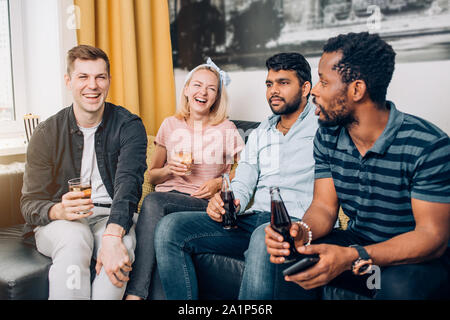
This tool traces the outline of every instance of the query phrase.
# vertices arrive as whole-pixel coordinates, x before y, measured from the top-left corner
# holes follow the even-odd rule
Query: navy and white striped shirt
[[[375,242],[385,241],[397,235],[413,230],[415,225],[411,204],[411,198],[433,202],[450,203],[450,140],[447,134],[432,124],[420,118],[398,111],[392,102],[388,102],[390,109],[389,119],[386,127],[371,149],[362,157],[344,127],[321,127],[317,132],[314,143],[315,171],[315,179],[332,177],[343,212],[350,218],[347,228],[362,237]]]

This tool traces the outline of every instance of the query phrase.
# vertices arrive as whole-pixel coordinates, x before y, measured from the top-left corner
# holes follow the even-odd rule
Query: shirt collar
[[[370,151],[376,153],[383,154],[392,143],[394,140],[403,122],[404,118],[404,114],[397,110],[393,102],[388,101],[386,102],[390,110],[389,119],[387,124],[381,135],[377,140],[373,146]]]
[[[368,152],[383,154],[392,143],[395,138],[398,131],[403,122],[404,117],[403,113],[397,110],[394,103],[390,101],[386,101],[387,106],[390,110],[388,122],[382,133]],[[341,126],[337,145],[337,149],[346,150],[350,152],[355,148],[354,144],[349,135],[346,128],[342,127]]]
[[[296,123],[300,123],[310,112],[312,108],[313,108],[311,103],[309,102],[308,102],[305,107],[301,114],[299,116],[296,121],[291,128],[295,127],[298,124]],[[268,119],[269,125],[267,128],[267,131],[272,130],[278,130],[276,129],[277,123],[278,123],[281,116],[279,115],[272,114]]]
[[[78,132],[79,131],[79,127],[78,127],[74,113],[74,109],[73,104],[70,106],[69,113],[69,119],[70,133],[73,134]]]
[[[73,103],[70,107],[69,114],[70,134],[76,133],[80,131],[74,114],[74,110]],[[111,107],[109,103],[105,102],[105,105],[102,120],[99,125],[99,128],[103,128],[105,127],[105,123],[110,114],[111,110]]]

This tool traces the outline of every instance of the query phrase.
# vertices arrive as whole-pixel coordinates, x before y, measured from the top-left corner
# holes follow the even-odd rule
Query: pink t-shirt
[[[201,122],[194,122],[194,128],[188,126],[185,120],[177,119],[174,115],[164,120],[159,130],[155,139],[155,143],[165,147],[167,151],[167,159],[171,157],[174,151],[184,150],[192,153],[193,162],[191,174],[186,176],[175,176],[156,186],[155,191],[165,192],[173,190],[190,194],[196,191],[204,182],[221,176],[221,174],[229,172],[234,161],[234,156],[243,149],[244,143],[235,125],[230,120],[225,120],[220,124],[213,126],[209,125],[203,126]]]

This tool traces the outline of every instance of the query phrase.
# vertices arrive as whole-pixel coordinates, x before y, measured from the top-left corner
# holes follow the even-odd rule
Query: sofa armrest
[[[1,210],[0,217],[0,228],[12,226],[25,223],[20,208],[20,201],[24,170],[25,164],[16,162],[8,165],[0,165],[0,188],[1,192],[0,201],[0,206]]]
[[[146,160],[147,164],[147,169],[145,173],[144,174],[144,182],[142,186],[142,195],[140,201],[138,205],[138,211],[139,213],[144,199],[149,193],[154,191],[154,185],[152,185],[149,181],[149,179],[148,174],[151,161],[152,155],[155,149],[155,143],[154,145],[155,136],[149,135],[148,134],[147,158]]]

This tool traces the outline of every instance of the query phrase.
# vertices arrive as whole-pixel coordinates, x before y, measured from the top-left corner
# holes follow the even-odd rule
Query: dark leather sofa
[[[23,170],[10,170],[0,173],[0,206],[1,210],[0,219],[0,299],[4,300],[29,299],[47,299],[48,295],[48,271],[51,265],[51,260],[36,251],[32,238],[24,239],[22,236],[22,230],[24,221],[20,211],[20,207],[19,203],[22,185]]]
[[[21,193],[23,171],[16,172],[0,173],[0,206],[1,210],[0,219],[0,300],[15,300],[48,299],[48,273],[52,260],[44,256],[36,250],[33,237],[24,239],[21,234],[24,221],[20,212],[19,202]],[[200,254],[194,257],[198,278],[200,299],[222,300],[232,300],[237,298],[244,265],[243,256],[232,257],[214,254]],[[342,290],[330,288],[324,290],[323,299],[363,299],[364,297]],[[257,122],[234,121],[245,141],[252,128],[259,126]]]

